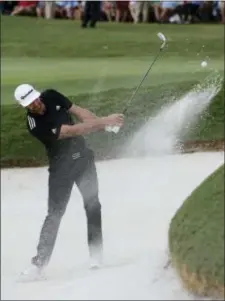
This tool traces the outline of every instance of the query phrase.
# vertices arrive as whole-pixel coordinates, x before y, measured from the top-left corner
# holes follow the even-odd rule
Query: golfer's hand
[[[115,126],[122,127],[124,123],[124,115],[122,114],[112,114],[108,116],[105,119],[106,124],[104,125],[109,126]]]

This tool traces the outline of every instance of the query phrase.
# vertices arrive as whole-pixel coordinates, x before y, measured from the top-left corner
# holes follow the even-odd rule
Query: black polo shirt
[[[43,115],[31,113],[30,111],[27,111],[27,126],[30,133],[36,138],[45,146],[48,156],[50,163],[50,165],[58,163],[64,164],[66,162],[70,163],[69,164],[85,154],[88,149],[86,145],[85,139],[81,136],[76,136],[71,138],[59,139],[58,138],[60,131],[60,129],[63,124],[68,125],[73,125],[74,121],[68,111],[71,106],[72,106],[72,102],[66,97],[57,91],[52,89],[48,89],[41,93],[41,101],[45,104],[46,110]]]

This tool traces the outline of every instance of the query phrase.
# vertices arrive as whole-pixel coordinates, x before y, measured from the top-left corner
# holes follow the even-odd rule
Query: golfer
[[[44,268],[48,264],[52,254],[61,220],[65,212],[71,193],[73,185],[76,184],[82,196],[87,219],[87,241],[89,249],[91,267],[97,267],[102,264],[103,248],[101,212],[101,205],[99,200],[98,183],[93,151],[87,147],[85,140],[82,135],[103,130],[108,126],[123,126],[124,118],[123,114],[114,114],[104,117],[98,117],[86,109],[71,103],[69,99],[54,89],[48,89],[42,92],[37,91],[34,87],[28,84],[21,84],[15,90],[14,95],[17,102],[27,110],[26,117],[28,131],[44,145],[48,156],[49,164],[48,195],[48,211],[41,230],[39,241],[37,247],[37,254],[32,258],[30,267],[21,274],[25,276],[35,277],[41,274]],[[72,116],[74,116],[81,122],[75,123]]]

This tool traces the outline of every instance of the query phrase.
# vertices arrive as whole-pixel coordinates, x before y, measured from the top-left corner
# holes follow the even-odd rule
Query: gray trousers
[[[76,184],[82,196],[87,219],[87,241],[88,243],[90,256],[94,256],[102,252],[102,234],[101,211],[101,205],[98,196],[98,182],[95,164],[93,158],[78,158],[70,170],[65,171],[50,172],[49,177],[49,187],[48,208],[48,212],[41,230],[39,241],[37,248],[37,255],[32,258],[32,263],[40,267],[47,265],[51,257],[60,225],[61,220],[65,212],[71,193],[74,183]]]

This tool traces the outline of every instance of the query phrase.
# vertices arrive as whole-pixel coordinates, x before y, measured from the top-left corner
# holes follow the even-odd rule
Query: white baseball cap
[[[21,84],[15,89],[14,96],[15,98],[19,103],[21,105],[24,107],[28,106],[29,105],[38,98],[40,97],[41,93],[38,91],[34,89],[34,87],[28,84]]]

